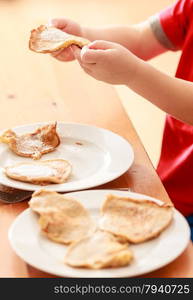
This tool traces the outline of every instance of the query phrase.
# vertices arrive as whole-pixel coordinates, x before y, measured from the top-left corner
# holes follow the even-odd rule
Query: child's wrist
[[[138,81],[139,79],[139,74],[141,70],[144,66],[143,65],[144,62],[139,58],[135,56],[132,63],[133,65],[131,68],[131,61],[128,62],[128,68],[129,72],[125,82],[123,84],[129,87],[132,86],[133,83]]]

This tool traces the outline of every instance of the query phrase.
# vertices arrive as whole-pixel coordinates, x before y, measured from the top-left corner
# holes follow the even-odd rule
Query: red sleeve
[[[178,0],[176,3],[164,10],[160,12],[159,16],[161,25],[163,30],[170,41],[175,47],[177,49],[182,49],[185,38],[187,33],[190,20],[193,16],[193,0]]]

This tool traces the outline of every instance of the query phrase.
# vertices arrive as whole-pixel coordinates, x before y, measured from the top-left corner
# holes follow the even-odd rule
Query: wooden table
[[[22,14],[24,7],[18,6],[6,6],[5,2],[0,3],[0,16],[2,24],[6,24],[6,35],[4,30],[0,29],[1,50],[0,63],[1,68],[0,77],[0,102],[1,108],[0,129],[6,128],[27,123],[56,120],[61,121],[68,121],[78,122],[96,125],[110,130],[117,133],[125,138],[132,144],[135,154],[135,160],[133,165],[128,172],[116,180],[101,188],[129,187],[134,191],[152,196],[167,202],[170,201],[167,194],[154,169],[138,137],[136,132],[122,107],[115,91],[111,86],[98,82],[86,75],[75,62],[63,64],[56,61],[49,56],[45,55],[35,54],[27,50],[26,47],[29,34],[19,21],[22,15],[26,23],[27,28],[30,29],[32,25],[32,16]],[[19,213],[28,207],[27,201],[12,205],[0,204],[0,238],[1,242],[0,253],[0,277],[51,277],[51,275],[42,272],[28,265],[13,252],[9,244],[7,236],[9,227]],[[193,259],[192,261],[193,249],[191,241],[187,248],[181,256],[165,267],[152,273],[145,275],[147,277],[193,277]],[[14,14],[15,17],[9,23],[6,19],[6,14]]]

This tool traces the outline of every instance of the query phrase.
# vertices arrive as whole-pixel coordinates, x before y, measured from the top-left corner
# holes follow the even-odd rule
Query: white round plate
[[[62,143],[52,152],[42,156],[41,160],[54,159],[62,158],[70,162],[72,166],[72,174],[66,183],[60,184],[51,184],[46,186],[46,189],[62,192],[66,192],[91,188],[108,182],[117,178],[127,171],[132,164],[134,159],[134,154],[131,146],[125,139],[110,131],[100,128],[88,125],[73,123],[64,123],[58,122],[57,129]],[[6,144],[0,143],[0,183],[7,186],[20,189],[33,191],[39,189],[41,186],[9,179],[4,173],[4,167],[11,165],[18,162],[34,161],[32,159],[18,156],[12,152]],[[17,134],[22,134],[32,132],[46,123],[41,123],[17,127],[13,129]]]
[[[185,250],[190,238],[190,229],[185,219],[178,211],[174,209],[174,214],[172,222],[158,237],[150,241],[135,245],[130,246],[134,256],[134,260],[129,266],[118,268],[109,268],[98,270],[92,270],[80,268],[72,268],[64,264],[64,258],[67,247],[63,245],[52,242],[42,235],[37,222],[38,218],[36,214],[29,208],[18,216],[12,225],[9,231],[9,239],[12,247],[18,255],[25,261],[31,265],[43,271],[62,277],[82,277],[80,278],[91,277],[107,278],[116,277],[129,277],[138,276],[155,270],[169,263],[179,256]],[[90,211],[94,218],[99,218],[99,210],[107,194],[112,194],[140,199],[144,198],[149,199],[154,201],[161,202],[153,198],[140,194],[122,191],[108,190],[89,190],[65,194],[78,200]]]

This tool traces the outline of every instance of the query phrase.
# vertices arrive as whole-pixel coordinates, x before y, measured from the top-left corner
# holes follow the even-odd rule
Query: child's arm
[[[111,26],[99,28],[87,28],[83,27],[83,35],[91,41],[98,40],[104,40],[109,41],[120,44],[125,47],[141,59],[146,60],[150,59],[168,50],[162,46],[158,41],[153,32],[149,20],[136,25],[126,26]]]
[[[117,44],[104,41],[96,41],[85,47],[81,51],[75,46],[73,46],[73,51],[75,56],[78,60],[85,72],[97,79],[113,84],[124,84],[166,112],[172,115],[176,118],[193,125],[193,83],[179,79],[171,77],[157,70],[147,63],[137,57],[125,48]]]
[[[127,86],[133,90],[167,113],[182,121],[191,125],[193,125],[193,83],[188,81],[169,76],[159,71],[150,65],[142,61],[141,60],[138,64],[137,70],[135,76],[135,80],[128,82]]]
[[[152,31],[149,20],[146,21],[137,25],[129,26],[111,26],[99,28],[94,28],[82,27],[77,23],[71,20],[63,18],[57,19],[52,19],[49,24],[54,26],[69,33],[87,38],[91,41],[98,40],[105,40],[113,42],[118,43],[125,47],[137,56],[143,60],[147,60],[168,50],[162,46],[157,39]],[[68,61],[74,59],[74,57],[69,48],[64,50],[57,51],[52,55],[56,58],[62,61]]]

